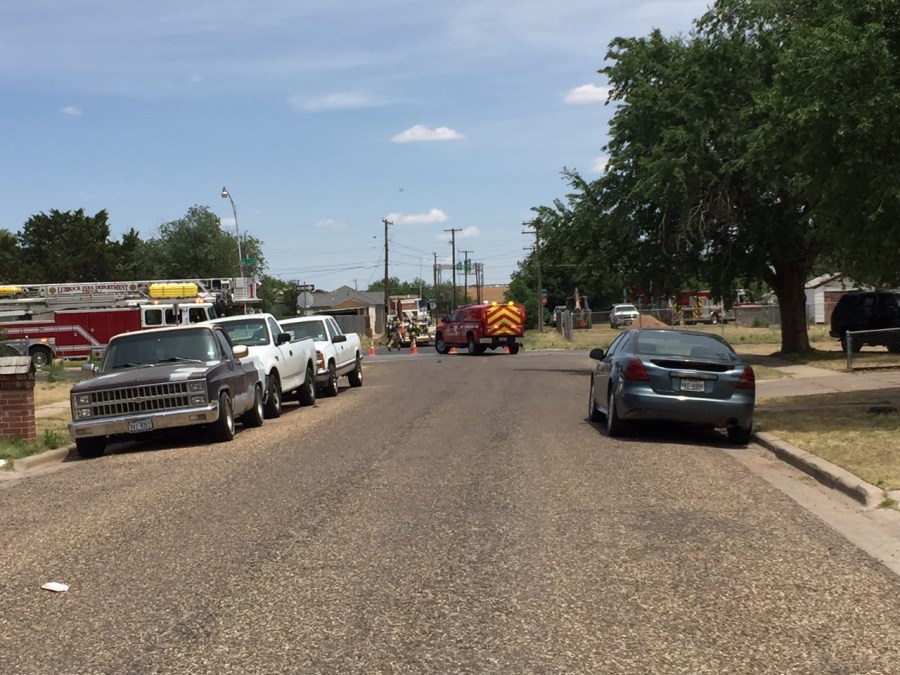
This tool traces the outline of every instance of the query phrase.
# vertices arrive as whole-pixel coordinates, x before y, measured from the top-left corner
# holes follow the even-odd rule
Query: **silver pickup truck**
[[[263,422],[263,370],[258,362],[249,358],[246,346],[233,346],[222,329],[208,324],[140,331],[117,335],[110,341],[99,366],[84,366],[94,376],[73,386],[70,397],[72,420],[68,427],[80,457],[96,457],[103,454],[107,440],[140,438],[158,431],[178,427],[205,426],[212,441],[230,441],[235,435],[235,417],[239,417],[244,427],[259,427]]]
[[[248,347],[250,357],[260,359],[266,375],[264,402],[266,418],[276,418],[281,415],[284,395],[295,395],[302,406],[314,405],[316,398],[315,374],[316,370],[316,351],[313,339],[293,340],[293,336],[282,327],[272,314],[258,313],[218,318],[209,323],[221,326],[234,344]]]

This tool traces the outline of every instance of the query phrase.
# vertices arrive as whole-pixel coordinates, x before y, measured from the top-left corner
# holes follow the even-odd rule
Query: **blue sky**
[[[114,239],[133,226],[145,238],[154,237],[160,224],[183,217],[192,205],[208,206],[234,232],[231,204],[219,194],[225,185],[236,203],[239,230],[262,240],[269,274],[330,289],[344,283],[363,289],[383,276],[384,218],[389,218],[390,274],[403,280],[432,279],[432,263],[450,261],[449,229],[456,229],[456,248],[484,266],[486,283],[506,283],[534,237],[521,234],[533,208],[566,195],[563,168],[575,169],[589,179],[600,175],[611,107],[604,105],[606,83],[599,74],[610,40],[617,36],[643,36],[658,27],[667,35],[686,33],[708,6],[707,0],[457,0],[441,3],[418,0],[216,0],[158,0],[149,4],[114,0],[0,0],[0,227],[17,232],[31,215],[52,210],[107,210]]]

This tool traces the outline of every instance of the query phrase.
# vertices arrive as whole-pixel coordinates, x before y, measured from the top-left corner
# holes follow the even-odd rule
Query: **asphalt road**
[[[900,596],[899,578],[755,471],[716,432],[657,429],[611,441],[586,419],[588,361],[583,353],[522,353],[515,355],[377,358],[366,366],[364,386],[303,409],[290,405],[282,418],[242,432],[230,444],[204,445],[190,435],[153,445],[122,446],[98,460],[69,462],[57,470],[0,485],[0,673],[891,673],[900,665],[900,631],[895,616]],[[47,580],[71,585],[65,594],[40,590]]]

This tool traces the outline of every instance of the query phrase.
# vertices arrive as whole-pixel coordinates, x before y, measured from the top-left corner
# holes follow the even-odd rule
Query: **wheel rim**
[[[359,359],[357,357],[356,364],[356,373],[357,379],[361,381],[362,379],[362,372],[361,363]]]
[[[256,399],[255,404],[256,414],[258,418],[262,419],[264,415],[264,411],[262,391],[260,386],[255,387],[255,395]]]
[[[226,396],[224,401],[226,418],[225,419],[226,425],[228,430],[231,435],[233,435],[235,431],[235,424],[233,412],[233,409],[230,398]]]

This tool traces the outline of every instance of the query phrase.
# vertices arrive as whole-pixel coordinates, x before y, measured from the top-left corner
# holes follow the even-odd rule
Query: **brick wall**
[[[16,357],[0,358],[0,439],[20,439],[33,444],[36,440],[36,433],[34,395],[34,367],[29,357]]]

